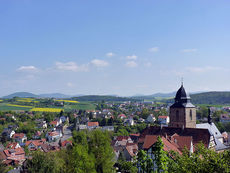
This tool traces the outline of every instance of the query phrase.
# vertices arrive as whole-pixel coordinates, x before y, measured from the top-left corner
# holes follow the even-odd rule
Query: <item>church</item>
[[[223,144],[223,137],[213,122],[211,122],[211,115],[209,114],[208,122],[201,124],[196,124],[196,107],[191,103],[191,99],[188,93],[186,93],[185,89],[182,82],[181,86],[178,90],[176,94],[174,103],[170,107],[169,114],[170,122],[168,127],[151,126],[146,128],[140,136],[138,143],[140,148],[144,147],[151,142],[150,136],[159,135],[163,137],[169,141],[175,136],[186,137],[191,137],[191,142],[193,146],[194,146],[201,142],[203,143],[205,147],[218,151],[222,151],[227,149],[228,147]],[[195,147],[190,147],[193,148]]]

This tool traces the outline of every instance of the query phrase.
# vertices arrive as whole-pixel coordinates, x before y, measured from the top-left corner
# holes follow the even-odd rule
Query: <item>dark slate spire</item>
[[[183,81],[182,84],[178,91],[177,92],[175,98],[175,103],[170,107],[179,107],[177,108],[184,107],[195,107],[190,101],[191,99],[189,95],[190,94],[187,94],[183,86]]]
[[[211,124],[212,124],[212,123],[211,110],[209,106],[208,109],[208,123]]]
[[[190,101],[190,97],[186,92],[183,86],[183,82],[181,86],[179,89],[176,94],[175,101],[177,103],[185,103],[189,101]]]

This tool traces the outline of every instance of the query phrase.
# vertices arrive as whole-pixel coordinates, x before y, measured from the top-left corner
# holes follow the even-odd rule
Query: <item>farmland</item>
[[[69,112],[69,111],[76,110],[91,110],[95,109],[95,105],[93,103],[89,102],[80,102],[73,100],[63,100],[47,99],[27,98],[15,98],[13,99],[1,99],[0,102],[0,111],[21,111],[50,112],[60,112],[61,110]]]

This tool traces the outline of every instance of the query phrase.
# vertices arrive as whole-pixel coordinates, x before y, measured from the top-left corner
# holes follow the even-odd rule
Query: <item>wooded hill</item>
[[[194,94],[190,95],[193,104],[204,104],[221,105],[230,105],[230,92],[222,92],[214,91],[212,92],[207,92],[196,94]],[[165,100],[161,100],[161,102],[173,103],[174,100],[172,99],[167,99]]]

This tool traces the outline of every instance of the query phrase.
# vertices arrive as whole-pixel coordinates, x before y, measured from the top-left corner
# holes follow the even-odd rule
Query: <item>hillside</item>
[[[207,92],[203,93],[195,94],[191,95],[192,102],[195,104],[214,104],[212,105],[219,104],[217,105],[224,104],[229,104],[230,106],[230,92]]]
[[[141,99],[137,99],[124,97],[108,96],[92,95],[89,95],[85,96],[75,97],[72,99],[79,101],[138,101]]]
[[[230,105],[230,92],[222,92],[214,91],[212,92],[207,92],[195,94],[191,94],[190,96],[193,104],[203,104],[220,105]],[[166,100],[161,100],[162,103],[162,101],[168,103],[172,103],[175,101],[172,99],[164,99]]]
[[[32,93],[26,92],[17,92],[12,94],[2,97],[7,99],[15,97],[30,98],[35,98],[39,97],[39,96]]]

